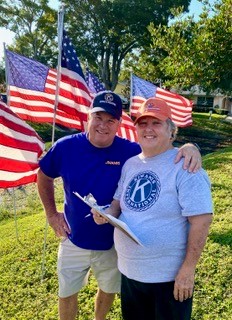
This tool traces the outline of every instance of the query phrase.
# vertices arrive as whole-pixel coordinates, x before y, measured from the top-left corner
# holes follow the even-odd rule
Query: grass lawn
[[[18,320],[57,320],[57,288],[56,261],[57,249],[59,240],[55,237],[50,227],[47,230],[46,253],[43,259],[43,251],[46,220],[37,193],[36,186],[32,183],[21,190],[0,190],[0,320]],[[193,141],[198,133],[201,139],[205,141],[218,139],[218,144],[213,149],[210,143],[211,150],[219,150],[213,153],[204,152],[203,166],[207,170],[212,182],[212,190],[214,202],[214,219],[206,247],[198,265],[196,279],[193,312],[192,320],[223,320],[232,319],[232,289],[231,285],[232,273],[232,231],[231,227],[232,205],[231,199],[232,181],[232,148],[231,144],[232,132],[232,125],[225,124],[222,117],[218,116],[209,121],[207,115],[196,114],[194,118],[194,126],[181,133],[184,129],[180,129],[180,141],[185,139]],[[79,299],[81,312],[79,318],[81,320],[93,320],[94,297],[96,290],[96,281],[91,277],[89,285],[81,291]],[[120,301],[118,296],[107,319],[111,320],[120,320]],[[57,179],[56,186],[56,194],[58,205],[62,209],[62,191],[61,182]],[[13,204],[15,198],[15,213]],[[207,151],[202,144],[201,148]],[[41,264],[44,259],[45,265]]]

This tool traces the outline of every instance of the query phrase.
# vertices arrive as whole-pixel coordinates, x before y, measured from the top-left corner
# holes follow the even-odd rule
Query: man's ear
[[[87,121],[89,121],[91,116],[90,112],[88,112],[87,115]]]

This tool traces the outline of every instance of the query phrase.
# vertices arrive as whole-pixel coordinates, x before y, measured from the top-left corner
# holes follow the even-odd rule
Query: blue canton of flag
[[[155,93],[155,85],[151,83],[136,76],[132,75],[133,80],[132,93],[133,96],[140,96],[146,99],[151,98],[149,97],[154,97]]]
[[[22,56],[18,54],[14,53],[10,51],[7,51],[7,59],[6,59],[8,74],[8,81],[9,85],[14,86],[25,89],[34,90],[38,91],[43,92],[44,90],[49,69],[48,67],[39,62]]]
[[[73,46],[72,42],[69,38],[64,29],[63,34],[63,38],[62,53],[62,57],[61,66],[64,68],[66,68],[78,74],[84,79],[84,75],[78,58],[77,57],[76,51],[74,47]]]
[[[100,82],[97,76],[88,69],[90,68],[86,68],[86,72],[85,79],[89,89],[91,93],[97,93],[101,91],[105,91],[106,90],[104,84]]]

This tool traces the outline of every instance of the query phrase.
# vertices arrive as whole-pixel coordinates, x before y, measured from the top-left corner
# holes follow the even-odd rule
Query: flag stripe
[[[33,142],[30,138],[32,137],[27,137],[24,135],[22,135],[18,134],[18,137],[20,140],[16,140],[13,135],[11,137],[7,135],[8,134],[11,135],[11,132],[8,133],[6,129],[5,132],[6,134],[2,134],[0,131],[1,146],[14,148],[17,142],[17,147],[21,149],[22,150],[28,150],[29,147],[31,149],[28,151],[36,152],[40,153],[41,147],[35,142],[37,141]],[[26,141],[22,141],[21,139],[25,138],[24,137],[28,140]],[[28,143],[29,141],[30,143],[30,144]],[[15,134],[14,132],[13,134]],[[4,128],[3,129],[4,131]]]
[[[48,93],[44,92],[33,92],[30,90],[23,89],[12,86],[10,87],[11,93],[9,104],[12,110],[25,120],[33,121],[38,122],[48,122],[52,123],[54,115],[54,96]],[[57,117],[56,119],[59,124],[72,128],[81,129],[81,122],[79,117],[74,115],[77,115],[77,111],[72,112],[75,114],[67,114],[62,110],[57,109],[56,113]],[[67,101],[65,98],[62,100]]]
[[[25,159],[30,163],[37,163],[38,158],[36,153],[35,152],[22,149],[20,149],[20,143],[17,143],[17,148],[13,147],[4,146],[1,141],[1,155],[7,155],[7,158],[10,159],[16,159],[20,161],[24,161]],[[31,148],[31,145],[30,146]]]
[[[42,140],[38,140],[38,136],[36,132],[32,131],[27,127],[26,127],[19,123],[15,123],[14,121],[14,117],[2,108],[1,107],[0,122],[2,125],[1,129],[1,133],[9,136],[12,137],[17,134],[20,139],[26,137],[28,142],[35,142],[39,144],[40,144],[41,151],[43,148],[43,144]]]
[[[10,172],[17,173],[24,173],[28,171],[32,171],[38,168],[38,164],[37,162],[33,164],[28,162],[12,159],[0,157],[1,165],[1,170],[7,173],[12,173]]]
[[[31,171],[20,173],[16,173],[1,171],[0,169],[0,187],[3,188],[7,188],[16,187],[22,185],[24,185],[30,183],[35,182],[37,178],[37,173],[38,169],[34,170],[36,171]]]
[[[33,122],[49,123],[53,123],[53,115],[49,112],[40,111],[38,112],[31,112],[27,110],[23,109],[17,108],[12,107],[11,109],[20,116],[21,119],[26,120]],[[67,127],[72,128],[79,130],[83,129],[82,128],[82,122],[78,118],[71,115],[67,115],[67,114],[59,110],[59,112],[57,109],[56,119],[56,123]]]

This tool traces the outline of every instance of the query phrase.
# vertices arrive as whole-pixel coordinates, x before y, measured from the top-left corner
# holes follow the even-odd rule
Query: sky
[[[11,44],[13,40],[14,34],[14,33],[9,30],[3,29],[5,28],[0,28],[0,61],[2,60],[4,53],[4,43],[5,41],[6,46]],[[189,9],[190,10],[189,14],[194,14],[195,18],[197,18],[201,12],[202,10],[202,6],[200,2],[196,0],[192,0]],[[50,0],[49,3],[49,5],[53,8],[57,10],[59,6],[59,4],[58,0]],[[209,2],[213,3],[213,0]]]

